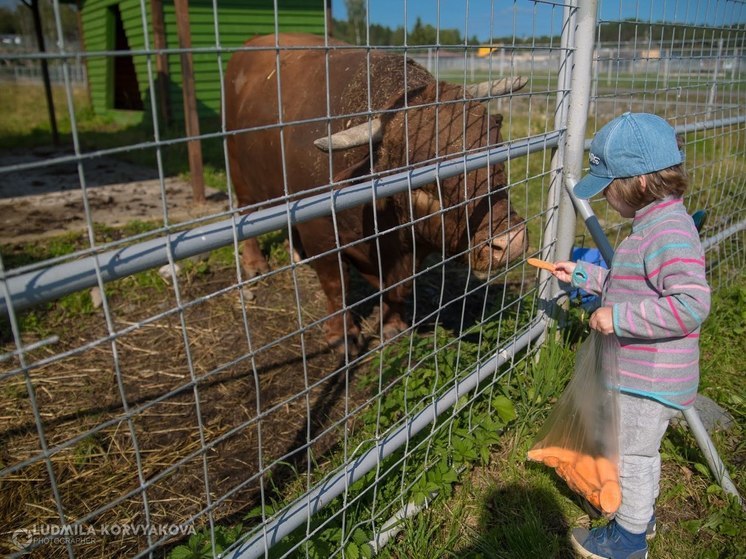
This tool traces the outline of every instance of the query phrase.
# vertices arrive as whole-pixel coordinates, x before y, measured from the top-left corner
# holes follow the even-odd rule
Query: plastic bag
[[[529,460],[539,461],[555,469],[558,475],[563,478],[571,489],[582,496],[604,515],[611,516],[621,504],[621,491],[618,475],[618,439],[619,435],[618,402],[617,338],[613,335],[605,336],[593,330],[579,349],[573,376],[538,435],[536,441],[528,454]]]

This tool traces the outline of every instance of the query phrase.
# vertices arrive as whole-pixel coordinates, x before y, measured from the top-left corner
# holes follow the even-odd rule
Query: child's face
[[[637,209],[634,208],[625,203],[618,194],[618,192],[613,183],[603,190],[603,194],[606,199],[608,204],[620,214],[623,218],[633,218]]]

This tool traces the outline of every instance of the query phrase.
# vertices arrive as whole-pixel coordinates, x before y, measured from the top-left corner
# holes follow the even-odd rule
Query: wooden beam
[[[169,72],[167,55],[162,52],[156,55],[156,68],[157,72],[156,85],[156,94],[158,98],[158,105],[162,121],[165,126],[170,125],[172,119],[169,92]],[[154,48],[161,51],[167,48],[162,0],[150,0]]]
[[[85,32],[82,21],[82,16],[83,6],[81,0],[76,0],[77,14],[76,18],[77,20],[77,24],[82,50],[86,50],[85,44],[86,46]],[[85,82],[86,98],[89,106],[93,108],[93,102],[92,98],[90,81],[88,78],[89,74],[88,69],[88,57],[83,57],[82,61],[85,72]]]
[[[56,119],[55,111],[48,65],[46,58],[41,58],[41,68],[51,129],[52,139],[54,145],[59,145],[60,142]],[[30,4],[26,3],[31,9],[33,18],[36,36],[39,52],[43,54],[46,52],[38,0],[31,0]]]
[[[181,62],[183,100],[185,124],[187,136],[193,138],[188,143],[189,164],[192,182],[193,202],[199,204],[205,203],[203,166],[201,144],[199,138],[199,121],[197,111],[192,58],[192,52],[182,52],[180,56]],[[188,7],[188,0],[174,0],[174,5],[177,21],[177,27],[180,49],[191,49],[191,40]]]

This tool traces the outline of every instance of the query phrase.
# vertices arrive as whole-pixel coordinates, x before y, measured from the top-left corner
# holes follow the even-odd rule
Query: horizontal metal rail
[[[329,192],[255,211],[249,215],[237,216],[214,223],[77,260],[14,276],[12,271],[6,271],[1,281],[6,281],[10,304],[4,294],[0,300],[0,314],[6,314],[11,303],[16,312],[98,284],[96,268],[100,269],[102,282],[108,282],[150,269],[157,268],[169,263],[169,245],[175,260],[180,260],[233,244],[235,235],[239,241],[283,228],[300,223],[348,209],[426,185],[438,179],[448,178],[534,152],[557,146],[561,132],[555,131],[549,133],[520,140],[491,149],[385,177],[366,181]]]
[[[340,495],[350,486],[376,467],[384,459],[403,446],[409,440],[434,422],[439,415],[451,408],[461,396],[470,392],[532,342],[544,334],[547,322],[543,315],[535,319],[524,333],[496,352],[495,356],[473,371],[427,407],[360,457],[344,465],[335,473],[272,518],[223,555],[232,559],[253,559],[264,556],[267,550],[304,523],[310,517]]]

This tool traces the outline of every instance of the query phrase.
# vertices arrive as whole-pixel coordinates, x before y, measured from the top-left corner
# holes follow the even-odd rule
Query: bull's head
[[[474,151],[501,143],[502,115],[490,114],[486,106],[472,97],[488,97],[518,90],[526,84],[525,80],[518,78],[475,85],[466,90],[455,85],[435,82],[407,95],[408,110],[388,112],[382,117],[318,140],[314,143],[321,149],[343,150],[362,145],[377,144],[375,167],[384,171],[408,165],[429,163],[438,158]],[[511,208],[506,188],[506,180],[503,164],[498,164],[439,181],[435,184],[413,191],[411,201],[419,240],[437,251],[445,250],[446,255],[464,254],[476,276],[483,279],[523,254],[527,247],[527,234],[524,222]]]

